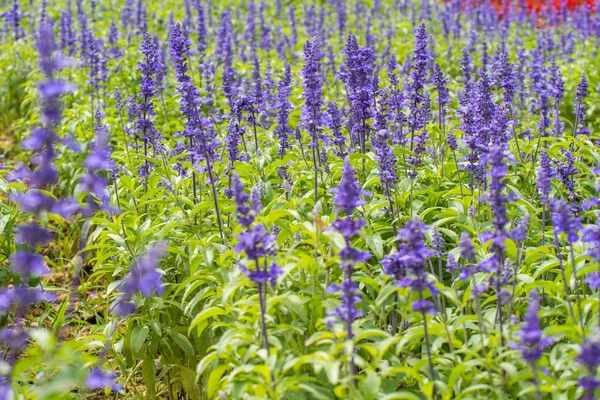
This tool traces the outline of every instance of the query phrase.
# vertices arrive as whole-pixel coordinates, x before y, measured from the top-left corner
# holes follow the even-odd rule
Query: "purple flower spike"
[[[159,271],[158,266],[161,257],[166,250],[166,243],[160,243],[149,249],[147,254],[136,261],[131,268],[129,273],[121,282],[118,287],[121,292],[121,295],[111,309],[112,314],[124,316],[131,314],[135,311],[135,306],[133,302],[133,296],[138,293],[144,297],[148,298],[154,293],[160,296],[165,292],[162,279],[163,274]]]
[[[531,291],[528,302],[528,307],[524,323],[519,331],[515,335],[519,340],[519,342],[510,342],[509,346],[520,351],[523,358],[529,364],[534,365],[538,362],[542,355],[542,351],[553,343],[553,339],[544,335],[540,327],[540,322],[538,317],[539,309],[539,297],[536,290]]]
[[[330,189],[331,192],[335,194],[334,204],[342,210],[348,215],[352,214],[356,208],[367,203],[359,197],[363,196],[369,196],[370,193],[362,190],[355,176],[355,171],[348,158],[346,158],[342,172],[342,178],[338,187]]]

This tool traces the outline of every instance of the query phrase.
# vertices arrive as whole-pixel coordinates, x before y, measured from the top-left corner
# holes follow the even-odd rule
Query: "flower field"
[[[0,400],[27,399],[318,399],[392,400],[397,399],[595,399],[600,397],[600,124],[599,65],[600,18],[591,2],[356,0],[301,1],[285,0],[62,0],[4,0],[0,9],[0,201]]]

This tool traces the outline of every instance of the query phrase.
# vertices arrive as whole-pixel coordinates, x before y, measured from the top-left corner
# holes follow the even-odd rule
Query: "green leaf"
[[[191,343],[188,338],[184,335],[178,332],[171,332],[170,334],[173,339],[177,344],[190,359],[193,359],[195,355],[195,352],[193,347]]]
[[[216,316],[223,315],[225,314],[225,310],[219,307],[212,307],[205,310],[204,310],[195,317],[192,321],[188,330],[188,332],[191,332],[194,327],[195,327],[203,321],[209,318]]]
[[[192,400],[201,400],[201,393],[199,385],[195,382],[195,373],[192,369],[185,367],[180,367],[181,377],[181,381],[183,386],[186,393],[190,398]]]
[[[147,397],[150,399],[156,399],[156,389],[155,391],[156,383],[156,367],[154,359],[151,355],[147,354],[142,363],[142,376],[145,386],[147,390]]]
[[[363,393],[365,397],[365,400],[376,400],[379,396],[379,392],[381,384],[381,377],[375,373],[370,373],[365,380],[362,387]]]
[[[133,356],[136,357],[141,348],[145,342],[149,334],[149,330],[148,326],[136,326],[132,331],[129,343]]]

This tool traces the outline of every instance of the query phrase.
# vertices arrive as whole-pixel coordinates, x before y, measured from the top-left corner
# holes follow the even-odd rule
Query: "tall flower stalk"
[[[304,80],[304,105],[302,109],[301,120],[308,131],[311,139],[310,146],[312,151],[314,176],[314,203],[316,204],[318,200],[318,170],[320,126],[322,117],[322,113],[321,109],[323,105],[322,83],[323,77],[321,71],[321,51],[318,39],[314,39],[306,42],[304,48],[304,59],[305,63],[301,73]]]
[[[551,218],[553,226],[554,236],[554,242],[564,285],[565,293],[571,316],[574,323],[577,323],[570,298],[570,294],[569,283],[566,276],[564,262],[561,251],[559,240],[560,233],[564,233],[570,250],[572,265],[572,275],[574,282],[574,288],[579,316],[578,320],[582,331],[584,331],[583,310],[581,306],[581,300],[578,288],[576,261],[574,255],[573,244],[579,239],[579,235],[578,231],[581,227],[581,223],[579,219],[572,214],[564,200],[554,200],[551,204]]]
[[[3,348],[0,357],[5,363],[0,379],[0,389],[7,399],[12,393],[10,385],[15,364],[22,350],[28,344],[28,334],[24,328],[26,314],[29,307],[37,303],[54,299],[49,293],[45,292],[40,283],[30,288],[30,283],[50,272],[43,256],[37,252],[38,247],[49,245],[53,238],[54,234],[39,223],[45,219],[47,214],[57,214],[67,218],[79,208],[73,199],[57,199],[47,193],[58,181],[59,176],[55,163],[57,152],[56,146],[62,141],[55,131],[61,119],[60,97],[72,91],[72,86],[56,77],[56,73],[62,67],[61,58],[55,54],[56,48],[53,29],[49,24],[42,23],[36,41],[36,46],[39,56],[39,67],[45,78],[38,86],[39,99],[41,106],[40,123],[22,143],[24,149],[33,151],[35,155],[32,160],[33,168],[22,166],[8,176],[9,180],[23,180],[27,187],[26,192],[12,196],[12,200],[18,204],[23,212],[33,214],[33,222],[17,226],[16,239],[18,249],[10,258],[10,271],[20,277],[11,288],[4,287],[0,288],[0,316],[8,315],[14,304],[14,325],[0,329],[0,342]]]
[[[139,96],[141,101],[138,107],[139,118],[136,124],[136,128],[141,135],[143,143],[144,159],[144,164],[140,171],[139,175],[144,178],[144,182],[145,191],[148,192],[148,179],[150,171],[149,156],[149,147],[152,146],[155,154],[160,137],[151,118],[155,113],[152,99],[156,93],[156,87],[154,77],[160,67],[158,60],[158,49],[150,34],[146,32],[141,48],[143,59],[138,63],[138,68],[141,72],[141,82]]]
[[[351,165],[349,159],[345,158],[342,174],[339,186],[330,190],[335,194],[334,203],[347,217],[338,216],[332,227],[344,237],[345,246],[340,252],[341,263],[340,267],[343,272],[343,279],[341,284],[333,284],[327,288],[328,293],[342,291],[341,299],[343,303],[334,310],[328,311],[329,315],[337,317],[346,326],[346,340],[353,340],[354,336],[352,324],[355,319],[361,316],[363,312],[357,309],[357,304],[361,301],[357,283],[353,281],[352,276],[356,265],[368,261],[372,255],[368,252],[362,251],[353,247],[350,239],[358,233],[366,224],[365,220],[353,218],[355,209],[367,203],[360,198],[371,194],[363,191],[355,176],[355,170]],[[349,354],[351,375],[355,375],[356,371],[354,363],[353,354]]]
[[[256,283],[258,288],[261,324],[261,328],[265,348],[269,353],[270,347],[266,319],[266,298],[267,284],[270,283],[274,285],[278,277],[282,274],[282,270],[273,262],[269,265],[268,256],[275,254],[275,235],[268,232],[264,224],[256,221],[262,206],[259,199],[248,205],[250,196],[244,192],[244,186],[238,175],[234,173],[232,177],[233,189],[233,199],[236,205],[237,218],[244,230],[235,237],[239,240],[234,247],[235,253],[244,254],[249,262],[254,264],[254,269],[250,269],[247,261],[241,261],[237,264],[241,270],[252,282]],[[265,266],[261,269],[261,262]]]
[[[531,291],[528,301],[528,306],[524,323],[519,331],[515,335],[519,342],[511,341],[509,346],[520,351],[523,358],[532,368],[533,376],[533,380],[535,387],[537,400],[541,400],[542,397],[539,386],[538,371],[538,362],[542,355],[542,351],[553,343],[552,337],[545,336],[540,326],[540,322],[538,316],[540,299],[535,289]]]
[[[436,253],[426,245],[425,232],[428,228],[416,218],[408,221],[404,227],[399,230],[398,238],[401,242],[399,249],[401,256],[400,260],[405,266],[408,275],[399,283],[404,287],[410,287],[412,291],[417,293],[418,300],[412,302],[412,310],[420,314],[423,320],[423,326],[427,357],[431,381],[435,381],[435,370],[433,364],[430,339],[428,330],[427,317],[428,314],[436,315],[437,313],[432,302],[424,297],[428,291],[432,297],[437,296],[438,291],[433,282],[429,278],[426,268],[427,260]]]
[[[200,98],[198,90],[188,73],[187,57],[190,53],[190,41],[181,30],[180,23],[172,27],[169,45],[172,59],[175,66],[175,75],[177,79],[177,90],[180,94],[180,110],[187,120],[185,128],[181,135],[188,139],[188,149],[193,167],[198,170],[200,162],[205,160],[206,170],[208,174],[215,207],[215,211],[221,239],[224,238],[223,227],[216,186],[216,177],[212,166],[218,157],[216,150],[219,144],[216,138],[213,126],[210,120],[202,116],[199,103]],[[193,176],[195,182],[195,172]]]

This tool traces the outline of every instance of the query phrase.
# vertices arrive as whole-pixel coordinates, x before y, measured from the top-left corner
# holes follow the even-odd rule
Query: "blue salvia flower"
[[[10,26],[11,26],[14,39],[17,40],[25,36],[23,28],[21,23],[22,21],[22,14],[20,6],[19,0],[14,0],[11,8],[9,12],[10,20]]]
[[[150,117],[155,115],[154,106],[152,99],[156,94],[155,76],[157,72],[161,67],[159,63],[158,49],[151,35],[146,33],[141,47],[141,51],[144,57],[139,61],[137,69],[141,71],[141,77],[140,90],[138,95],[142,101],[139,103],[138,112],[142,115],[137,122],[137,128],[142,134],[145,145],[149,144],[156,147],[159,146],[158,140],[161,138],[154,125]]]
[[[586,76],[583,72],[582,72],[580,81],[577,87],[576,94],[576,99],[581,100],[587,97],[588,88],[588,84]]]
[[[459,246],[460,252],[461,257],[468,261],[473,261],[475,258],[475,249],[472,243],[470,236],[466,232],[462,232],[460,236]]]
[[[373,67],[375,56],[372,50],[368,47],[360,47],[355,36],[351,34],[348,37],[344,52],[347,61],[340,68],[340,72],[341,79],[345,86],[350,107],[349,122],[349,130],[355,144],[360,145],[361,151],[365,153],[366,138],[368,127],[368,120],[372,117],[374,96],[372,85]]]
[[[353,339],[352,321],[364,314],[356,306],[361,300],[358,289],[358,284],[352,280],[352,275],[357,264],[364,263],[370,259],[371,254],[357,249],[352,246],[350,240],[367,223],[362,220],[351,217],[355,209],[367,203],[359,197],[369,195],[369,193],[362,190],[355,176],[355,171],[346,157],[342,171],[342,176],[339,186],[330,190],[335,194],[334,203],[339,209],[345,212],[347,218],[337,218],[332,227],[343,235],[345,242],[345,246],[340,252],[341,263],[340,267],[344,274],[343,283],[331,285],[326,291],[331,292],[341,291],[342,304],[334,310],[327,311],[329,315],[338,317],[345,325],[347,333],[347,339]]]
[[[595,393],[600,386],[600,380],[596,377],[598,366],[600,366],[600,341],[596,338],[586,338],[581,346],[578,354],[576,358],[577,362],[586,368],[588,375],[579,379],[579,383],[585,392],[584,400],[592,400],[596,399]]]
[[[489,174],[491,179],[487,199],[489,203],[493,218],[492,224],[493,230],[485,232],[482,236],[482,241],[493,240],[492,246],[492,250],[496,252],[503,251],[507,233],[505,229],[509,221],[506,209],[506,205],[511,199],[503,193],[506,186],[504,179],[508,171],[508,167],[505,162],[507,145],[493,145],[490,150],[489,160],[490,168]]]
[[[59,21],[59,31],[60,49],[64,51],[67,55],[73,55],[76,49],[76,33],[74,32],[73,21],[72,16],[71,5],[70,1],[67,2],[66,10],[62,12]]]
[[[540,150],[540,164],[538,168],[538,174],[537,185],[540,193],[539,196],[539,200],[543,203],[547,204],[550,199],[550,195],[552,179],[556,173],[552,167],[550,159],[547,154],[545,150]]]
[[[194,6],[197,12],[196,21],[197,50],[198,55],[201,62],[203,60],[208,44],[207,45],[208,33],[206,23],[205,13],[205,9],[199,0],[194,0]]]
[[[340,183],[337,188],[330,189],[331,192],[335,194],[334,203],[338,208],[344,211],[347,215],[351,215],[355,209],[366,204],[366,202],[360,197],[368,196],[371,194],[362,190],[354,175],[354,170],[347,157],[344,164]]]
[[[566,234],[568,243],[571,244],[575,243],[579,238],[579,231],[581,227],[580,219],[574,216],[564,200],[560,199],[556,199],[551,202],[551,219],[552,221],[554,234],[557,236],[562,233]]]
[[[133,23],[133,8],[134,0],[125,0],[125,3],[122,9],[121,16],[121,21],[123,30],[126,31]]]
[[[410,149],[413,149],[415,132],[424,128],[429,121],[431,112],[429,95],[424,91],[427,75],[427,69],[430,58],[427,48],[428,44],[428,38],[424,23],[422,23],[417,29],[415,36],[415,46],[413,60],[413,67],[411,75],[409,105],[410,112],[408,119],[408,125],[411,131],[411,144]]]
[[[228,157],[227,172],[232,172],[235,161],[241,160],[242,158],[240,154],[239,147],[244,133],[244,129],[240,125],[238,121],[234,118],[229,121],[227,132],[227,135],[225,139],[225,145]]]
[[[55,131],[61,119],[60,97],[71,91],[72,86],[57,79],[54,74],[61,68],[61,58],[55,55],[56,47],[52,27],[46,23],[42,23],[35,43],[40,57],[39,65],[45,80],[38,85],[39,99],[41,105],[40,126],[34,129],[29,137],[23,141],[23,147],[37,153],[34,158],[37,168],[31,170],[23,166],[10,175],[8,179],[22,179],[27,185],[28,191],[13,197],[23,211],[35,214],[36,220],[40,220],[43,214],[54,213],[67,217],[77,211],[78,207],[73,199],[59,200],[41,191],[48,189],[58,181],[58,174],[55,167],[56,146],[60,140]],[[43,257],[35,252],[37,247],[47,245],[52,239],[52,233],[35,221],[25,225],[17,226],[16,241],[19,249],[10,257],[10,270],[14,273],[20,275],[20,282],[11,288],[0,288],[0,313],[5,315],[10,311],[11,305],[15,305],[15,326],[2,329],[0,333],[0,340],[9,356],[5,359],[8,365],[9,375],[0,375],[0,387],[10,384],[9,374],[20,351],[27,343],[28,337],[19,321],[24,318],[28,307],[39,302],[53,299],[40,287],[28,288],[29,279],[46,274],[49,270]],[[10,396],[10,390],[4,390],[1,395]]]
[[[412,304],[413,311],[425,314],[436,314],[433,303],[423,297],[428,290],[432,296],[436,296],[438,291],[433,282],[428,279],[428,274],[426,271],[426,263],[429,258],[434,255],[434,251],[427,246],[425,239],[425,232],[428,228],[422,223],[416,219],[412,219],[406,223],[405,227],[400,228],[398,238],[401,242],[399,251],[402,255],[402,262],[405,263],[407,270],[410,274],[401,281],[400,285],[404,287],[409,287],[419,295],[419,300],[414,301]]]
[[[433,76],[432,77],[432,83],[434,84],[436,92],[438,93],[438,104],[441,111],[441,115],[443,116],[445,115],[444,106],[450,102],[450,98],[449,93],[447,87],[448,79],[444,77],[440,67],[438,63],[435,63]]]
[[[111,21],[109,28],[108,35],[108,43],[110,47],[108,51],[110,58],[114,59],[118,59],[123,56],[123,52],[118,45],[119,37],[119,33],[118,28],[115,22]]]
[[[343,120],[343,116],[341,111],[340,111],[336,102],[332,101],[328,103],[327,114],[328,118],[327,122],[327,126],[331,129],[333,137],[333,144],[338,147],[337,154],[338,156],[343,157],[346,155],[345,149],[346,139],[342,132]]]
[[[143,0],[138,0],[136,5],[135,14],[135,25],[137,29],[136,34],[144,33],[148,31],[147,5],[143,5]]]
[[[586,255],[592,258],[594,262],[598,264],[600,268],[600,227],[596,225],[592,225],[585,228],[582,233],[583,240],[591,246],[587,251]],[[585,280],[589,287],[593,289],[600,289],[600,269],[599,271],[590,273]]]
[[[304,48],[304,54],[305,62],[302,71],[304,90],[303,96],[304,100],[304,104],[301,111],[301,121],[308,131],[311,138],[310,147],[312,149],[314,176],[314,202],[317,203],[318,199],[318,173],[319,139],[321,135],[323,96],[322,86],[323,78],[320,65],[322,56],[319,42],[316,38],[311,41],[306,41]]]
[[[304,91],[303,95],[304,101],[304,105],[302,108],[301,120],[311,136],[313,146],[317,146],[322,115],[321,107],[323,106],[323,99],[322,84],[323,78],[320,65],[321,57],[321,52],[318,40],[314,40],[305,42],[304,51],[305,63],[302,70],[302,74],[304,86]]]
[[[560,104],[564,96],[564,82],[559,68],[556,68],[552,76],[552,80],[551,93],[555,100],[555,105],[554,120],[552,134],[553,136],[558,137],[562,136],[563,132],[564,124],[560,117]]]
[[[580,130],[579,129],[579,124],[583,123],[585,115],[585,107],[581,102],[587,97],[588,87],[587,79],[584,73],[582,73],[580,82],[577,87],[575,99],[576,103],[576,109],[575,111],[576,115],[576,119],[574,127],[574,136],[576,136]],[[582,130],[581,128],[581,133],[586,134],[588,133],[587,129],[584,124]]]
[[[571,206],[576,208],[575,199],[576,201],[575,186],[575,181],[574,176],[580,173],[579,169],[575,165],[575,159],[572,153],[566,149],[562,149],[563,154],[564,158],[564,162],[562,164],[558,159],[556,162],[557,165],[556,170],[556,174],[562,183],[564,188],[566,189],[568,193]]]
[[[216,58],[220,61],[225,61],[231,51],[232,31],[231,13],[229,8],[226,8],[221,15],[220,20],[219,26],[217,30],[216,36],[215,53]]]
[[[277,97],[277,125],[275,129],[275,133],[279,142],[279,154],[283,159],[288,149],[292,148],[289,142],[289,136],[293,133],[289,125],[289,115],[292,108],[289,97],[291,92],[291,69],[288,63],[285,68],[284,76],[279,85]]]
[[[503,48],[500,54],[499,61],[499,67],[496,73],[496,80],[503,91],[503,103],[507,105],[512,105],[514,101],[515,85],[513,67],[510,62],[508,53],[506,49],[507,48]]]
[[[523,217],[512,231],[510,235],[513,240],[519,243],[523,243],[526,240],[529,228],[530,217],[529,214],[525,214]]]
[[[540,322],[538,316],[540,299],[535,289],[531,291],[528,301],[527,312],[525,316],[524,323],[515,335],[519,342],[509,342],[509,346],[520,351],[523,359],[535,368],[535,366],[541,357],[544,349],[553,343],[553,337],[545,336],[540,326]]]
[[[264,224],[255,221],[262,207],[259,199],[255,199],[251,207],[248,203],[250,196],[244,192],[244,186],[236,173],[232,177],[233,187],[233,198],[238,216],[238,220],[245,230],[235,236],[238,240],[234,247],[234,251],[239,254],[245,254],[250,261],[255,264],[255,268],[251,270],[245,262],[238,262],[239,269],[252,281],[256,283],[258,287],[261,316],[262,333],[265,341],[265,348],[269,351],[269,342],[265,318],[266,308],[266,283],[274,284],[283,271],[272,261],[268,268],[267,257],[276,253],[276,235],[269,233]],[[261,259],[265,267],[261,269]]]
[[[463,48],[462,56],[460,64],[463,78],[464,92],[463,96],[461,99],[461,103],[466,100],[468,101],[472,85],[472,81],[471,81],[473,73],[473,60],[471,54],[467,48]]]
[[[103,371],[100,367],[93,367],[85,381],[85,385],[88,389],[93,390],[105,389],[106,388],[116,393],[121,393],[123,390],[123,386],[116,381],[117,377],[118,377],[116,373]]]
[[[157,268],[160,260],[166,250],[166,243],[160,243],[150,248],[145,256],[140,257],[132,266],[128,274],[121,281],[117,287],[121,294],[111,308],[111,313],[115,315],[126,316],[134,313],[136,309],[133,299],[136,294],[140,294],[143,298],[148,298],[154,294],[161,296],[165,290],[162,277],[163,273]]]
[[[379,170],[379,174],[380,180],[384,189],[384,192],[389,199],[391,205],[391,195],[396,183],[398,182],[397,169],[396,162],[397,164],[397,159],[392,148],[387,143],[387,131],[381,131],[373,136],[372,142]]]
[[[81,211],[84,216],[90,216],[95,214],[101,210],[106,212],[117,213],[119,210],[110,204],[110,197],[106,189],[107,181],[105,176],[106,172],[115,168],[114,163],[111,158],[111,153],[108,144],[108,132],[106,126],[98,124],[96,131],[96,139],[92,145],[91,151],[84,163],[86,170],[86,174],[79,180],[82,185],[82,189],[86,194],[86,205],[81,208]],[[103,114],[98,106],[97,115],[100,123]]]

